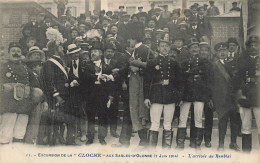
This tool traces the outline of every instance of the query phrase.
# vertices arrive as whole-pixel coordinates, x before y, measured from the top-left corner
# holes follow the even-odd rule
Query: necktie
[[[76,61],[74,59],[73,62],[73,66],[75,70],[77,67]]]

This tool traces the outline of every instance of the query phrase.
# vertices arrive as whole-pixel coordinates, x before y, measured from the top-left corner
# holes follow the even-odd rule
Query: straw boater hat
[[[79,48],[75,45],[77,44],[70,44],[68,47],[67,53],[68,55],[76,53],[80,51],[82,49],[80,48]]]
[[[32,46],[29,50],[29,52],[26,56],[27,59],[29,59],[31,55],[31,54],[35,53],[39,53],[41,56],[41,61],[45,61],[45,54],[42,50],[38,49],[40,48],[36,46]]]

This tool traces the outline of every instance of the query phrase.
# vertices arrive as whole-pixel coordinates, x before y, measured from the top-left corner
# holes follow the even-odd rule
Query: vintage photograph
[[[260,157],[260,35],[260,0],[1,0],[0,5],[0,157],[0,163],[55,162],[163,162],[208,162],[260,163]]]

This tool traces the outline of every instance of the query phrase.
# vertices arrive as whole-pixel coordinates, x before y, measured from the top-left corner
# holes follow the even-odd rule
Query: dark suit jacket
[[[69,79],[67,79],[64,73],[57,65],[52,62],[47,60],[43,65],[43,70],[42,68],[44,81],[43,85],[45,93],[48,96],[46,97],[52,98],[53,94],[55,93],[59,93],[63,98],[68,96],[69,91],[69,87],[68,86],[66,87],[67,83],[68,85]],[[56,60],[62,65],[63,65],[63,61],[59,58],[54,56],[50,57]]]
[[[225,70],[229,77],[231,77],[230,76],[226,70],[226,66],[221,64],[219,60],[217,60],[212,64],[210,72],[210,80],[209,84],[211,89],[212,95],[212,100],[220,119],[227,111],[238,109],[235,102],[233,88],[233,84],[231,78],[229,78],[229,79],[225,77],[218,67],[218,65],[223,67],[222,68]]]
[[[174,39],[174,35],[175,37],[178,32],[178,25],[180,24],[181,20],[179,19],[178,18],[176,24],[172,22],[174,21],[172,20],[167,23],[168,30],[169,29],[170,36],[173,40]]]
[[[192,37],[194,37],[198,39],[196,40],[200,40],[201,36],[202,36],[199,29],[199,27],[198,25],[196,29],[191,28],[193,27],[191,26],[190,26],[187,31],[188,34]]]
[[[105,107],[106,109],[106,103],[108,102],[109,96],[114,96],[114,94],[115,86],[114,81],[109,81],[105,82],[101,80],[100,79],[100,84],[96,84],[95,82],[97,81],[98,77],[95,73],[95,64],[92,62],[91,62],[86,65],[85,70],[83,73],[82,81],[88,83],[88,84],[85,89],[89,89],[89,96],[86,97],[89,99],[86,99],[88,106],[86,106],[90,109],[97,109],[100,111],[102,111]],[[117,74],[113,74],[112,71],[112,64],[111,66],[107,66],[102,60],[101,70],[102,68],[102,74],[113,75],[115,81],[117,80],[118,76]]]
[[[212,28],[209,21],[208,17],[203,16],[203,18],[200,18],[199,14],[197,17],[198,23],[198,28],[200,32],[201,36],[208,36],[206,37],[211,38],[212,32]]]

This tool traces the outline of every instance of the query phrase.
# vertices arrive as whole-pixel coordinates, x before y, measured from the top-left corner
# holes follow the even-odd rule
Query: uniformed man
[[[238,74],[240,81],[239,87],[242,91],[242,95],[238,101],[240,108],[240,114],[242,121],[242,148],[243,152],[250,152],[252,148],[252,136],[251,129],[252,117],[251,110],[252,110],[256,119],[256,123],[258,128],[258,140],[260,145],[260,106],[259,99],[260,67],[260,40],[259,36],[251,35],[246,43],[246,54],[238,60],[239,70]]]
[[[212,102],[210,99],[206,104],[205,102],[204,109],[205,120],[204,131],[204,136],[205,146],[208,148],[212,147],[211,146],[211,139],[213,123],[213,111],[214,113]],[[208,64],[209,67],[211,64],[211,56],[210,47],[208,43],[206,42],[200,42],[199,47],[200,45],[200,58],[204,60],[206,64]],[[210,97],[211,93],[208,85],[208,91],[207,93]]]
[[[145,99],[144,103],[147,108],[150,108],[151,126],[149,132],[148,138],[150,146],[154,148],[157,146],[160,122],[161,115],[163,112],[164,116],[162,146],[164,148],[171,148],[173,135],[171,124],[174,114],[176,103],[178,103],[180,99],[181,95],[182,73],[179,65],[174,59],[169,56],[170,48],[170,42],[166,40],[159,40],[158,49],[160,53],[157,57],[152,60],[148,61],[144,76],[144,95]]]
[[[17,43],[13,42],[9,44],[8,53],[9,51],[9,61],[5,63],[1,66],[0,79],[1,83],[0,100],[1,113],[0,134],[0,144],[7,144],[11,141],[16,142],[23,142],[26,131],[28,120],[28,115],[32,109],[34,109],[39,102],[42,101],[43,92],[39,88],[35,88],[31,86],[31,82],[34,76],[29,72],[27,66],[21,62],[24,58],[23,54],[22,56],[21,46]]]
[[[190,146],[199,149],[203,138],[203,134],[204,128],[202,122],[203,109],[205,104],[209,99],[207,84],[208,78],[208,71],[209,65],[207,60],[205,60],[199,56],[200,51],[199,46],[199,42],[195,38],[191,38],[190,42],[188,45],[189,53],[192,55],[188,59],[181,64],[182,69],[183,73],[183,83],[184,87],[182,99],[183,101],[180,106],[180,117],[177,136],[177,149],[183,149],[184,145],[186,126],[187,121],[190,108],[193,103],[194,109],[195,131],[195,136],[190,138]]]

